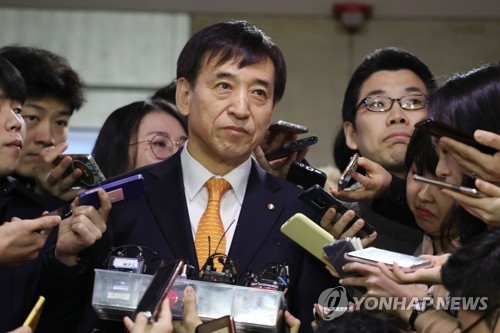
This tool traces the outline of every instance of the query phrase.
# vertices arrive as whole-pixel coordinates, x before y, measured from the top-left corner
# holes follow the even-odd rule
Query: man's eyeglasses
[[[401,98],[395,99],[385,96],[369,96],[364,99],[357,105],[356,110],[360,108],[364,104],[369,111],[374,112],[384,112],[389,111],[392,107],[395,101],[397,101],[402,109],[407,110],[420,110],[426,107],[428,97],[424,94],[412,94],[403,96]]]
[[[172,141],[167,135],[158,134],[154,136],[149,140],[145,140],[129,144],[134,145],[142,143],[148,143],[152,152],[155,157],[159,159],[164,160],[170,157],[173,153],[174,147],[180,148],[184,144],[186,140],[178,141]]]

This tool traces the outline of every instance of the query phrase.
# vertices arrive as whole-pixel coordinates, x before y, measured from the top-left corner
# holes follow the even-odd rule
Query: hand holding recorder
[[[111,202],[108,195],[103,189],[98,189],[98,195],[100,206],[98,210],[94,207],[89,205],[80,205],[79,198],[75,199],[72,204],[73,208],[73,215],[60,223],[57,241],[55,248],[55,257],[62,263],[68,266],[73,266],[77,264],[80,257],[80,253],[91,246],[102,237],[102,235],[106,229],[106,223],[108,215],[111,209]]]

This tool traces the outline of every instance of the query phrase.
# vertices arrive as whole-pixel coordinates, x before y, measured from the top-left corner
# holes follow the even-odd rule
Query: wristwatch
[[[433,301],[433,295],[434,294],[430,293],[426,296],[418,299],[418,301],[413,305],[413,309],[408,321],[409,323],[410,328],[414,331],[416,331],[415,327],[415,323],[417,316],[432,307]]]

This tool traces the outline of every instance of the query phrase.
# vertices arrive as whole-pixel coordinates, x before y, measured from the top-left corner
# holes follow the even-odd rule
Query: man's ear
[[[186,79],[182,77],[177,80],[176,95],[176,104],[181,114],[185,116],[188,116],[189,112],[190,98],[191,91],[191,87],[189,83]]]
[[[346,141],[346,145],[352,150],[358,150],[358,147],[356,139],[356,132],[354,126],[355,125],[351,122],[347,121],[343,123],[343,128]]]

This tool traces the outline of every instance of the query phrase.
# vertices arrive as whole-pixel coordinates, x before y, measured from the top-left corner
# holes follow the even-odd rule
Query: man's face
[[[40,151],[44,148],[66,142],[69,130],[69,122],[71,115],[71,110],[68,104],[54,98],[42,98],[40,99],[28,99],[24,105],[22,115],[26,124],[27,130],[25,143],[16,172],[23,177],[31,178],[35,178],[37,161]]]
[[[20,157],[24,139],[26,132],[26,128],[21,114],[22,106],[19,102],[8,99],[4,96],[3,92],[0,88],[0,177],[5,177],[12,173],[17,165]]]
[[[404,177],[404,172],[403,168],[404,158],[409,140],[414,128],[414,124],[425,116],[426,108],[419,110],[403,110],[398,102],[394,101],[392,108],[385,112],[373,112],[368,110],[364,104],[356,111],[355,126],[350,122],[344,122],[344,128],[347,146],[353,150],[359,150],[361,155],[374,161],[395,174]],[[370,96],[386,96],[394,99],[398,99],[406,95],[417,94],[428,94],[424,82],[415,74],[409,70],[385,71],[386,70],[373,73],[361,86],[358,103]]]
[[[275,71],[272,61],[268,58],[258,63],[239,68],[237,59],[216,67],[217,59],[211,61],[203,66],[193,87],[183,78],[178,80],[177,97],[178,107],[183,114],[188,116],[189,139],[187,149],[192,156],[209,170],[215,173],[226,172],[239,165],[249,157],[252,151],[261,141],[268,128],[275,105],[273,103]]]

